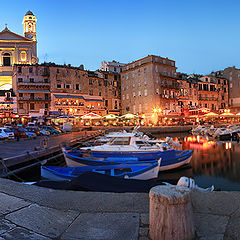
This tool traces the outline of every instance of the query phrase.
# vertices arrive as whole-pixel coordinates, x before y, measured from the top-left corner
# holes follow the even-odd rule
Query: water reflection
[[[199,186],[206,187],[213,184],[217,189],[226,190],[236,190],[240,191],[240,145],[236,142],[217,142],[211,139],[205,138],[201,136],[185,136],[183,137],[178,137],[178,139],[182,144],[182,149],[188,149],[193,150],[193,156],[191,162],[192,169],[188,171],[188,177],[193,177]],[[175,171],[178,176],[179,178],[179,171]]]

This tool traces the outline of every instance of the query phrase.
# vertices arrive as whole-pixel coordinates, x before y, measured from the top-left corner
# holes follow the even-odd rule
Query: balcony
[[[18,100],[21,101],[51,101],[51,100],[50,96],[49,98],[43,98],[37,97],[33,98],[29,97],[19,97]]]
[[[13,102],[14,100],[14,99],[10,97],[7,97],[3,100],[6,102]]]
[[[185,96],[180,95],[179,98],[180,99],[188,99],[190,97],[187,95],[183,95]]]
[[[168,77],[171,78],[176,78],[177,76],[177,74],[176,73],[166,72],[159,72],[159,75],[162,76]]]
[[[161,82],[161,85],[160,86],[164,88],[178,89],[179,89],[179,83],[172,84],[166,83]]]
[[[201,101],[218,101],[218,98],[214,97],[198,97],[198,100]]]
[[[50,86],[50,82],[43,82],[45,81],[37,82],[30,82],[25,81],[23,82],[18,82],[18,86],[37,86],[35,85],[40,86]]]
[[[198,89],[199,92],[202,92],[200,91],[205,92],[217,92],[217,89],[213,89],[215,90],[211,89],[213,90],[207,89],[200,89],[202,90]]]
[[[55,106],[68,107],[84,107],[84,103],[73,104],[65,103],[57,103],[59,102],[55,103]]]
[[[161,94],[160,97],[166,99],[172,100],[176,100],[180,98],[177,96],[172,96]]]
[[[43,76],[50,76],[50,72],[49,69],[44,69],[44,71],[40,74]]]

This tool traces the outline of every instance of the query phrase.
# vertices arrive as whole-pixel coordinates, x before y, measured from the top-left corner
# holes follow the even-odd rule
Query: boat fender
[[[208,191],[212,192],[214,190],[214,186],[213,185],[210,187],[205,189],[198,186],[197,185],[194,180],[194,179],[186,177],[181,177],[178,182],[177,185],[177,186],[181,186],[188,187],[188,188],[197,190],[202,191]]]

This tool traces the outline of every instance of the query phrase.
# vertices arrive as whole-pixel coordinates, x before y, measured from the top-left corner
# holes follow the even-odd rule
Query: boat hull
[[[174,169],[182,167],[189,164],[191,160],[192,156],[191,154],[191,156],[187,156],[187,157],[174,162],[170,164],[161,165],[163,164],[161,164],[159,168],[159,171],[165,171]]]
[[[155,160],[151,155],[151,159],[147,160],[140,160],[136,157],[132,157],[132,159],[129,154],[128,157],[117,157],[117,154],[114,158],[111,154],[111,157],[99,159],[86,158],[82,158],[65,151],[64,154],[67,166],[71,167],[84,166],[88,165],[92,166],[97,165],[107,165],[111,164],[128,163],[136,164],[145,162],[146,163],[152,163],[158,161],[159,159],[158,160],[159,155],[156,155],[156,156]],[[192,152],[191,150],[183,151],[178,151],[172,150],[170,151],[166,150],[168,151],[163,151],[160,158],[161,159],[161,163],[159,169],[159,171],[164,171],[173,169],[181,167],[190,163],[192,156]],[[133,154],[132,156],[137,156]],[[107,154],[104,155],[107,156]]]
[[[66,167],[44,166],[41,167],[41,173],[42,177],[55,181],[70,180],[81,175],[82,174],[88,172],[94,172],[106,175],[110,175],[114,177],[126,178],[127,179],[147,180],[157,178],[159,170],[160,160],[159,162],[143,164],[136,164],[138,165],[128,164],[113,165],[103,166],[98,166],[76,167]]]

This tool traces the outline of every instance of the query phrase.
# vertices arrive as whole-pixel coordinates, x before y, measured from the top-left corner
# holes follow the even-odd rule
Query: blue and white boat
[[[41,166],[41,173],[42,177],[52,180],[57,181],[66,180],[70,180],[84,173],[89,172],[94,172],[117,177],[131,179],[146,180],[153,179],[158,177],[159,167],[161,160],[153,163],[124,164],[109,165],[95,166],[71,167]]]
[[[188,150],[176,150],[169,147],[165,144],[156,144],[152,145],[148,143],[146,139],[140,137],[133,133],[122,133],[120,134],[114,134],[113,139],[109,143],[99,146],[85,147],[78,150],[71,149],[69,150],[63,147],[63,151],[67,165],[67,166],[72,167],[87,165],[105,165],[109,164],[130,163],[141,163],[145,162],[148,163],[155,162],[161,159],[161,162],[159,170],[161,171],[173,169],[190,163],[192,155],[192,151]]]

